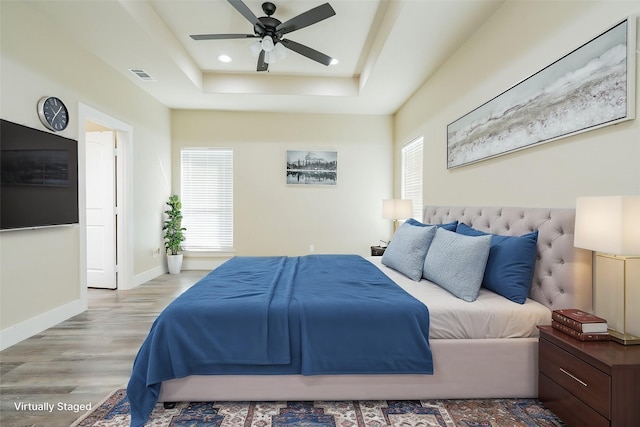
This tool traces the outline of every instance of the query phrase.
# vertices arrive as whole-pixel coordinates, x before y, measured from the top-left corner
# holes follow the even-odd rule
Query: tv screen
[[[78,158],[77,141],[0,119],[0,229],[5,230],[70,224],[79,223],[78,204]]]

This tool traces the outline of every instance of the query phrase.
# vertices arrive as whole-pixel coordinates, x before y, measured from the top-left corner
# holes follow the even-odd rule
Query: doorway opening
[[[85,135],[86,189],[86,224],[87,286],[93,288],[118,289],[118,200],[117,196],[118,172],[118,161],[117,132],[89,120],[86,125],[87,131]]]
[[[129,259],[132,252],[129,236],[131,197],[130,186],[131,172],[129,171],[132,148],[132,130],[131,126],[88,106],[79,104],[79,170],[81,233],[81,298],[87,302],[87,288],[130,289]]]

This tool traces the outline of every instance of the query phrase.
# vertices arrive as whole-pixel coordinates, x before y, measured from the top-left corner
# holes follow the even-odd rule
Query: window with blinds
[[[413,203],[413,217],[422,221],[423,197],[423,137],[420,137],[406,144],[402,148],[401,183],[401,199],[411,199]]]
[[[186,148],[181,150],[181,194],[183,217],[183,225],[186,229],[185,235],[186,239],[182,245],[185,250],[233,251],[233,151],[229,149],[207,148]]]

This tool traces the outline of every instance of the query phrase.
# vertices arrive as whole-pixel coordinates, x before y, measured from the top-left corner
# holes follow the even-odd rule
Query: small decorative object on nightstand
[[[552,326],[553,328],[582,341],[605,341],[610,339],[606,320],[581,310],[577,309],[557,309],[552,312]]]
[[[384,255],[384,252],[386,248],[381,247],[383,246],[371,246],[371,256],[380,256]]]
[[[371,246],[371,256],[382,256],[384,253],[386,249],[386,247],[376,246]]]
[[[634,425],[640,420],[640,407],[637,400],[640,395],[640,346],[624,346],[612,341],[579,341],[549,326],[540,326],[538,388],[538,399],[570,426],[583,426],[598,427],[602,426],[619,427]]]

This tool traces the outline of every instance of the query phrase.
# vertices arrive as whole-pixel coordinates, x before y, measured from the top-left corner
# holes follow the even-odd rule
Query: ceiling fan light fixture
[[[262,49],[266,52],[271,52],[275,46],[275,42],[274,44],[273,39],[271,36],[264,36],[262,39]]]
[[[201,34],[189,35],[194,40],[209,40],[259,38],[260,40],[250,46],[251,51],[258,57],[257,71],[268,71],[268,63],[285,57],[285,51],[290,50],[323,65],[333,64],[332,58],[323,53],[289,39],[282,38],[284,35],[320,22],[337,14],[328,2],[297,15],[284,22],[272,17],[276,10],[276,5],[268,1],[262,4],[262,9],[267,16],[257,17],[246,4],[243,0],[227,0],[253,27],[253,33],[247,34]]]
[[[275,45],[272,37],[268,35],[263,38],[261,43],[262,49],[266,52],[270,52],[274,49]]]
[[[278,42],[274,47],[273,53],[277,59],[284,59],[287,55],[287,49],[283,44]]]
[[[256,41],[250,45],[250,49],[254,57],[259,57],[258,56],[262,50],[262,46],[261,41]]]

